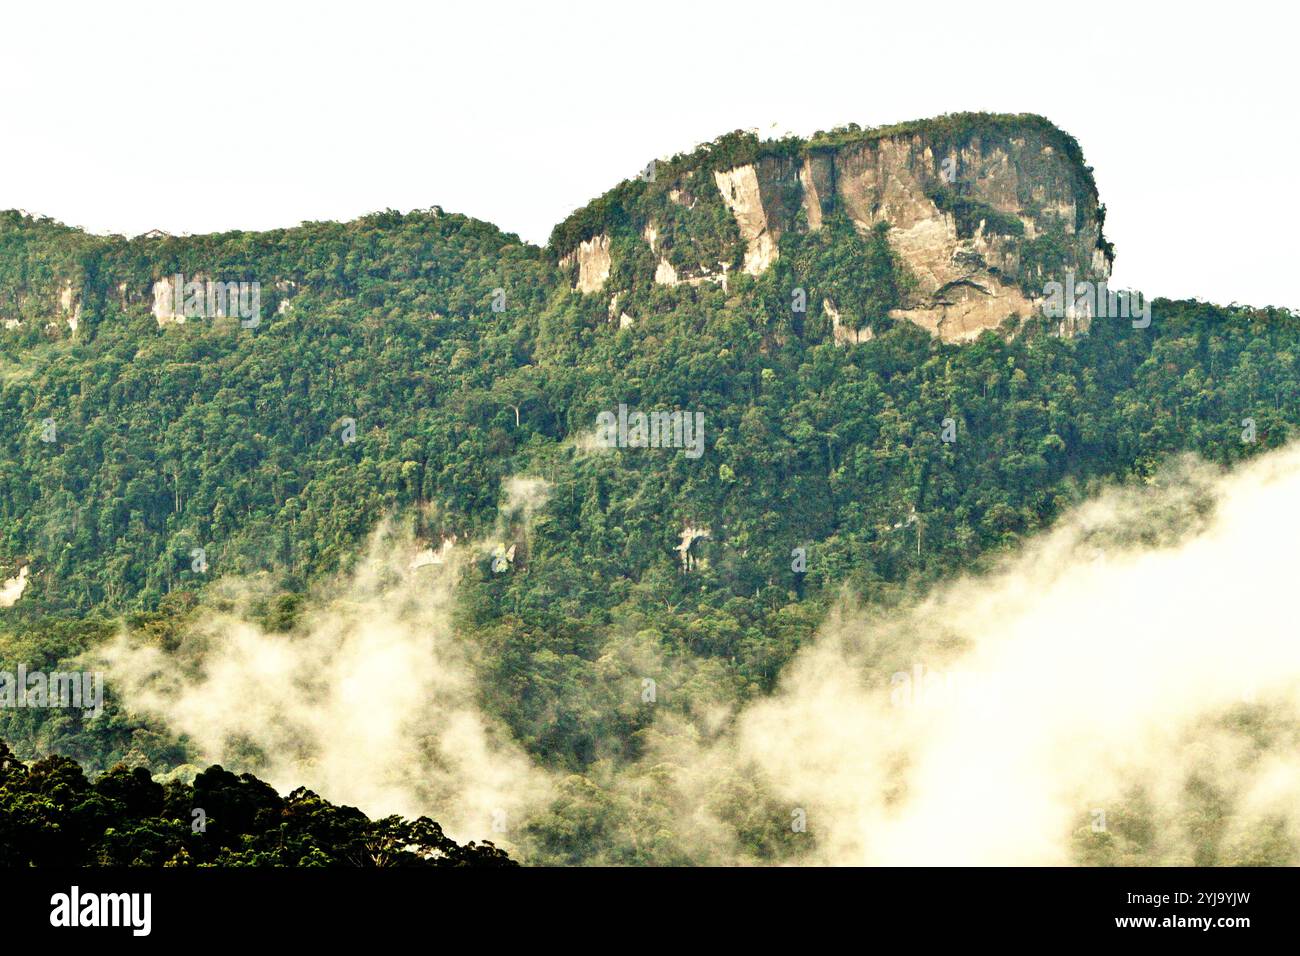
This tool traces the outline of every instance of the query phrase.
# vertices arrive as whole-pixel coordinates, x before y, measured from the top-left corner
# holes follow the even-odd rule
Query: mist
[[[1300,795],[1300,739],[1297,735],[1300,659],[1292,597],[1294,543],[1300,535],[1300,448],[1272,453],[1228,476],[1186,458],[1143,487],[1111,490],[1076,510],[989,575],[956,580],[901,614],[841,613],[788,668],[775,695],[741,714],[734,744],[737,759],[755,761],[787,801],[807,807],[808,832],[817,838],[808,858],[830,863],[969,865],[1070,863],[1082,827],[1086,834],[1107,834],[1139,795],[1153,816],[1155,837],[1142,847],[1146,863],[1194,862],[1210,837],[1221,855],[1250,857],[1252,830],[1276,823],[1285,826],[1293,855]],[[1226,819],[1215,835],[1184,827],[1198,794],[1208,789]]]
[[[717,661],[667,661],[647,636],[611,633],[600,663],[618,679],[660,674],[665,692],[634,762],[601,761],[589,776],[608,795],[642,807],[648,786],[664,812],[646,827],[689,862],[926,865],[1296,862],[1300,835],[1300,648],[1293,609],[1294,543],[1300,539],[1300,446],[1262,455],[1230,473],[1186,457],[1143,485],[1111,488],[1070,512],[989,570],[949,581],[907,607],[882,611],[844,595],[812,641],[786,666],[772,695],[753,699],[691,691]],[[280,789],[301,785],[370,813],[429,814],[457,838],[489,838],[516,848],[506,836],[546,814],[562,781],[484,711],[473,653],[451,626],[457,582],[469,562],[545,505],[544,483],[512,481],[494,541],[451,548],[451,561],[412,574],[409,559],[419,543],[388,528],[379,530],[357,570],[317,597],[291,635],[268,634],[248,622],[233,598],[229,610],[210,610],[174,656],[122,636],[108,650],[111,680],[130,710],[151,715],[186,737],[201,758],[256,772]],[[758,854],[752,834],[761,830],[778,850]],[[641,842],[626,825],[607,838]],[[515,851],[527,861],[537,846],[521,843]],[[592,848],[592,859],[611,858],[604,846]]]
[[[370,815],[433,815],[453,840],[492,839],[500,845],[523,809],[544,799],[548,779],[512,740],[508,730],[479,708],[472,649],[456,637],[450,620],[455,584],[468,564],[485,556],[482,544],[452,545],[431,565],[412,561],[421,546],[408,528],[385,524],[375,531],[355,566],[318,591],[290,633],[271,633],[249,620],[249,609],[263,593],[256,583],[239,579],[221,579],[178,650],[169,653],[124,633],[100,651],[108,663],[111,682],[130,710],[155,718],[185,738],[198,760],[256,774],[284,794],[302,784],[333,802],[357,806]],[[529,511],[545,492],[537,483],[522,483],[512,488],[510,501]]]

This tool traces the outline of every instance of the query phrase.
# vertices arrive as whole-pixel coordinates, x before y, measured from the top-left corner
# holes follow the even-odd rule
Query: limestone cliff
[[[724,296],[726,305],[770,323],[763,340],[776,344],[792,335],[822,337],[849,347],[867,342],[894,320],[910,321],[949,341],[963,341],[1039,312],[1049,283],[1100,281],[1109,277],[1112,254],[1103,234],[1104,209],[1076,141],[1039,116],[962,114],[872,130],[850,127],[809,137],[766,141],[737,132],[658,164],[589,204],[556,227],[547,251],[520,245],[520,255],[547,270],[533,288],[564,282],[581,294],[599,295],[611,327],[629,328],[670,309],[680,297]],[[70,336],[92,342],[98,325],[151,314],[156,324],[173,330],[186,320],[177,313],[175,275],[245,283],[268,296],[268,315],[284,315],[299,290],[326,297],[348,293],[356,280],[343,266],[285,269],[284,251],[306,240],[330,242],[333,225],[232,236],[105,238],[18,211],[0,213],[0,334],[12,340]],[[403,216],[383,212],[357,221],[355,228],[381,231],[403,224]],[[408,215],[432,229],[453,229],[453,219],[437,209]],[[424,263],[399,265],[402,275],[420,275]],[[1087,318],[1061,319],[1061,333]]]
[[[597,292],[603,287],[610,273],[609,237],[604,234],[582,241],[578,246],[560,261],[561,268],[576,269],[575,288],[585,293]]]
[[[783,236],[816,233],[834,216],[846,217],[863,235],[884,223],[889,244],[911,281],[890,317],[910,320],[950,342],[970,339],[1012,317],[1023,320],[1038,310],[1046,281],[1061,280],[1068,269],[1081,279],[1107,279],[1113,254],[1103,235],[1104,211],[1076,141],[1041,117],[963,114],[875,130],[846,129],[801,140],[762,141],[736,133],[659,166],[653,182],[627,182],[557,227],[551,246],[578,291],[627,293],[647,284],[715,283],[725,286],[729,269],[760,278],[780,260]],[[835,340],[850,344],[867,338],[840,322],[870,323],[882,316],[843,316],[831,306],[822,313],[835,321]]]
[[[33,330],[47,338],[75,336],[83,319],[83,287],[86,273],[80,256],[90,241],[80,230],[18,210],[0,211],[0,281],[0,329],[23,332]]]

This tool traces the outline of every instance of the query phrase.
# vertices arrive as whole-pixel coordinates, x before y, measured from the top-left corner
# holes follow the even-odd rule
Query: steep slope
[[[559,224],[550,242],[579,292],[616,294],[625,310],[649,281],[662,285],[717,283],[725,288],[733,275],[764,276],[782,256],[782,240],[821,231],[833,217],[843,217],[863,235],[882,225],[911,286],[889,316],[913,321],[947,341],[966,341],[1012,317],[1020,322],[1039,311],[1045,282],[1063,281],[1067,269],[1081,281],[1106,281],[1113,253],[1102,232],[1104,212],[1076,141],[1040,117],[961,114],[867,132],[854,128],[802,139],[763,142],[741,132],[652,168],[652,175],[625,184]],[[880,322],[885,315],[846,315],[828,300],[822,307],[851,333]],[[796,274],[786,278],[799,286],[815,283],[820,276]]]
[[[685,737],[708,738],[712,715],[765,694],[841,592],[884,605],[988,561],[1045,525],[1102,481],[1149,481],[1167,456],[1189,449],[1226,464],[1286,442],[1300,418],[1300,321],[1285,311],[1157,301],[1150,328],[1103,320],[1073,331],[1031,316],[1054,269],[1099,277],[1110,262],[1094,189],[1071,140],[1034,120],[970,117],[878,132],[847,131],[782,146],[733,135],[611,192],[558,227],[548,250],[529,246],[487,224],[434,210],[265,233],[183,238],[104,239],[10,213],[0,225],[0,345],[0,582],[26,573],[23,594],[0,612],[0,668],[54,669],[112,636],[120,623],[167,654],[181,642],[219,578],[253,577],[264,597],[250,613],[267,632],[293,636],[313,586],[352,562],[367,534],[388,516],[409,522],[431,558],[448,542],[513,534],[513,559],[479,556],[459,583],[456,630],[474,650],[484,704],[545,767],[574,775],[553,815],[530,831],[533,859],[691,863],[702,851],[671,833],[676,808],[651,772],[641,803],[609,780],[646,753],[657,713],[640,697],[648,666],[662,664],[658,712],[676,715]],[[60,751],[101,770],[124,758],[165,770],[188,760],[187,741],[133,714],[110,692],[104,718],[29,709],[0,710],[0,735],[24,755]],[[703,415],[702,455],[671,447],[592,447],[598,416],[627,409]],[[248,326],[230,312],[177,319],[174,278],[260,283],[260,322]],[[762,796],[744,781],[716,796],[755,858],[782,859],[786,837],[746,817]],[[542,481],[547,495],[525,534],[502,512],[511,476]]]
[[[9,277],[4,299],[17,326],[3,333],[0,390],[4,494],[0,499],[0,548],[5,568],[31,563],[30,585],[15,609],[150,606],[187,580],[206,580],[188,555],[203,547],[212,573],[244,572],[271,566],[300,569],[335,563],[379,513],[392,485],[363,453],[367,436],[405,420],[383,440],[392,442],[404,498],[428,501],[436,480],[448,481],[462,513],[492,506],[495,480],[473,469],[494,456],[459,447],[492,439],[489,433],[464,434],[450,422],[471,407],[471,419],[488,411],[485,389],[517,372],[532,327],[522,316],[540,310],[556,273],[539,252],[485,224],[435,211],[404,216],[381,214],[348,224],[320,224],[256,235],[126,240],[90,237],[11,215],[0,224],[0,261]],[[169,314],[166,286],[174,277],[260,282],[257,325],[236,316],[185,319]],[[349,419],[359,441],[343,439]]]

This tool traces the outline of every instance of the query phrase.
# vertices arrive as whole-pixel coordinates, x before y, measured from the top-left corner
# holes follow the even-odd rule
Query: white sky
[[[1186,4],[994,2],[891,0],[884,4],[792,2],[501,3],[466,0],[453,4],[223,2],[87,4],[18,0],[0,7],[0,208],[21,208],[100,232],[201,232],[286,226],[308,219],[349,219],[374,209],[440,206],[487,220],[540,244],[562,217],[647,163],[738,127],[812,132],[851,122],[869,126],[963,110],[1041,113],[1078,138],[1096,174],[1117,254],[1115,281],[1158,295],[1300,307],[1293,248],[1300,197],[1292,173],[1297,154],[1295,25],[1280,3]]]

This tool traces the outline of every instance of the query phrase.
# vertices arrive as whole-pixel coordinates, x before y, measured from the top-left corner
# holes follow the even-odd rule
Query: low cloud
[[[442,563],[411,567],[420,546],[411,534],[386,525],[377,531],[355,569],[318,593],[291,633],[270,633],[250,621],[249,607],[259,595],[248,581],[217,581],[213,597],[176,652],[168,652],[123,635],[103,649],[115,687],[131,710],[160,720],[176,733],[186,735],[198,759],[256,773],[283,792],[304,784],[334,802],[356,805],[369,814],[431,815],[456,839],[490,839],[504,847],[527,810],[546,799],[548,775],[533,765],[502,724],[481,711],[470,649],[450,626],[454,587],[467,563],[483,556],[475,546],[451,548]],[[545,494],[541,485],[520,486],[521,507],[535,506]]]
[[[1229,476],[1185,460],[1146,487],[1110,491],[1073,512],[993,573],[952,582],[915,607],[894,615],[841,613],[788,668],[776,693],[743,713],[730,746],[732,759],[755,763],[788,804],[804,806],[816,845],[807,858],[833,863],[910,864],[1062,864],[1071,862],[1079,830],[1109,832],[1140,794],[1148,803],[1158,833],[1145,848],[1147,863],[1193,862],[1201,854],[1250,856],[1252,833],[1280,824],[1294,845],[1300,794],[1300,742],[1296,730],[1300,659],[1292,597],[1295,541],[1300,539],[1300,449],[1271,454]],[[1211,791],[1229,820],[1218,833],[1194,832],[1185,825],[1199,789]]]
[[[317,601],[292,635],[264,634],[235,611],[210,612],[176,656],[120,639],[111,649],[112,675],[129,704],[189,736],[201,756],[255,770],[281,788],[304,784],[372,813],[430,814],[461,837],[491,838],[556,812],[555,792],[580,816],[584,801],[622,800],[627,812],[599,834],[587,858],[617,861],[662,845],[664,860],[737,864],[770,860],[839,864],[990,864],[1296,862],[1300,836],[1300,647],[1294,609],[1295,542],[1300,539],[1300,448],[1289,447],[1226,474],[1204,463],[1180,459],[1147,485],[1104,491],[988,572],[949,581],[912,606],[888,611],[840,602],[814,639],[787,666],[774,693],[742,706],[719,662],[664,658],[655,633],[611,633],[592,679],[613,690],[592,692],[592,706],[610,711],[656,707],[637,760],[600,759],[582,782],[544,770],[480,706],[472,654],[449,625],[460,561],[409,573],[409,542],[383,531],[354,575]],[[545,498],[544,484],[512,483],[503,506],[502,529],[525,522]],[[657,677],[656,703],[640,699],[642,676]],[[542,840],[520,845],[537,860],[550,858]]]

